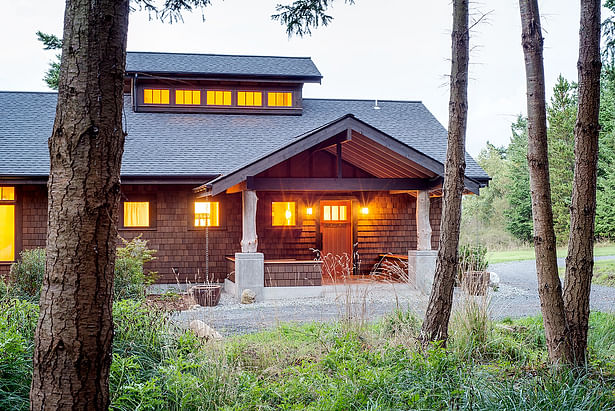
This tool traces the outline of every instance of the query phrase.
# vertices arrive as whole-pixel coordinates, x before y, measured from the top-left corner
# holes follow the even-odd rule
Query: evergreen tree
[[[615,239],[615,74],[615,69],[613,65],[605,63],[603,67],[601,87],[600,122],[601,128],[599,150],[598,177],[597,186],[596,235],[598,238],[609,239]]]
[[[574,128],[576,120],[577,105],[576,84],[569,82],[560,75],[554,88],[551,103],[547,109],[549,156],[549,171],[550,175],[552,204],[555,233],[559,243],[565,243],[568,238],[570,219],[570,206],[574,168]]]
[[[511,125],[512,137],[507,152],[508,165],[506,172],[509,185],[507,199],[510,206],[505,212],[507,230],[517,238],[522,241],[530,243],[533,238],[533,231],[531,202],[529,180],[529,170],[527,160],[527,146],[528,142],[527,125],[527,119],[521,116],[519,116],[516,122]]]

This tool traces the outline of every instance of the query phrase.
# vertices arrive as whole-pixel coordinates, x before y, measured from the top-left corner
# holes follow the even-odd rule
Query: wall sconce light
[[[312,207],[308,207],[307,209],[306,207],[306,213],[307,215],[311,215],[313,214],[313,210]]]
[[[362,207],[361,210],[361,214],[366,215],[368,215],[369,211],[369,208],[367,207]]]

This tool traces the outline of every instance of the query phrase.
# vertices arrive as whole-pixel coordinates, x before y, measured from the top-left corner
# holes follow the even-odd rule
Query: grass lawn
[[[497,263],[524,260],[531,260],[535,259],[534,248],[520,248],[522,249],[499,251],[491,251],[487,253],[487,258],[490,264]],[[594,249],[594,256],[606,256],[615,255],[615,244],[597,244]],[[558,257],[566,257],[567,253],[567,247],[559,247],[557,250]]]
[[[594,271],[592,279],[592,283],[595,284],[605,286],[615,287],[615,259],[611,260],[603,260],[595,261],[594,266]],[[560,276],[563,279],[565,272],[565,268],[560,266],[559,271]]]

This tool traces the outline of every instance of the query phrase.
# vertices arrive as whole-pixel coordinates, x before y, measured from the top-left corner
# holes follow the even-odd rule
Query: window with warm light
[[[323,208],[323,221],[332,222],[344,222],[348,220],[347,205],[324,205]]]
[[[268,106],[275,107],[292,107],[292,92],[268,92]]]
[[[237,91],[237,106],[262,106],[262,92],[254,91]]]
[[[144,104],[169,104],[169,99],[170,93],[168,89],[144,89]]]
[[[219,226],[219,202],[214,202],[196,201],[194,204],[194,227],[215,227]]]
[[[201,105],[201,90],[175,90],[175,104],[182,105]]]
[[[272,226],[296,226],[296,202],[272,202]]]
[[[123,227],[150,227],[149,201],[140,201],[138,202],[124,202],[124,210]]]
[[[15,187],[0,187],[0,261],[10,262],[15,260]]]
[[[207,105],[230,106],[231,104],[231,91],[225,91],[207,90]]]

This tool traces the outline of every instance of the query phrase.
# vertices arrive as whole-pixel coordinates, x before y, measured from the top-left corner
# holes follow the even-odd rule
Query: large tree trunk
[[[601,10],[599,0],[581,0],[580,35],[578,69],[578,111],[575,129],[575,165],[572,196],[570,232],[564,290],[564,303],[572,348],[572,361],[578,364],[585,364],[589,313],[589,301],[593,264],[594,221],[596,206],[596,189],[599,127],[600,79],[601,70],[600,47]]]
[[[441,235],[437,259],[433,286],[421,333],[422,342],[437,341],[446,341],[448,334],[448,326],[452,305],[454,287],[458,263],[458,249],[461,215],[461,201],[464,188],[465,166],[465,141],[467,117],[467,92],[469,51],[468,0],[453,0],[452,57],[449,110],[448,140],[443,189],[443,207],[440,231]]]
[[[527,87],[528,133],[528,151],[527,155],[530,174],[530,184],[534,229],[534,240],[538,281],[538,288],[549,356],[552,362],[566,362],[570,357],[570,348],[567,332],[561,285],[558,273],[556,251],[556,240],[553,225],[549,174],[547,140],[546,109],[543,60],[543,42],[537,0],[519,0],[522,28],[522,43],[525,59]]]
[[[31,409],[106,409],[109,405],[108,383],[113,331],[112,318],[112,290],[117,228],[116,224],[120,191],[120,168],[124,142],[122,123],[123,101],[123,80],[129,9],[129,0],[66,0],[62,56],[56,117],[49,145],[51,167],[48,185],[48,216],[46,269],[40,301],[40,317],[35,337],[34,368],[31,390]]]

